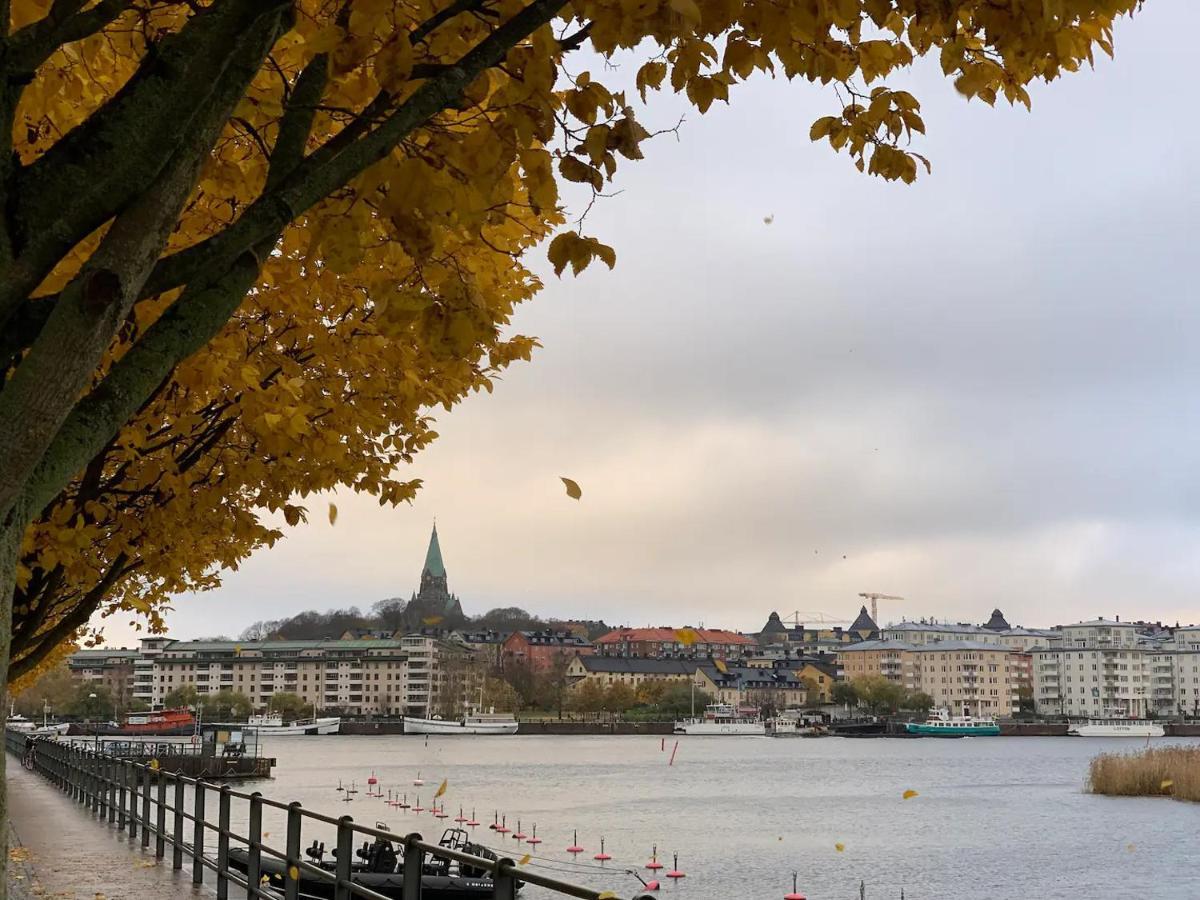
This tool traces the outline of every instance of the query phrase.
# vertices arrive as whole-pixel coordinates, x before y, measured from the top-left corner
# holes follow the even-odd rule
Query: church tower
[[[448,581],[435,522],[433,527],[420,579],[420,588],[412,597],[405,610],[404,621],[406,628],[413,630],[432,627],[443,629],[452,629],[462,624],[465,619],[459,599],[448,591]]]

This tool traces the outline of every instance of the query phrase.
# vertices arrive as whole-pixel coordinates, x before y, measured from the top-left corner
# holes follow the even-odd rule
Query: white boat
[[[766,720],[766,733],[773,737],[806,736],[817,736],[827,733],[823,722],[820,716],[807,716],[797,711],[786,710]]]
[[[67,734],[70,727],[70,723],[59,723],[57,724],[46,724],[36,727],[31,733],[36,736],[57,736]]]
[[[519,724],[511,714],[483,713],[467,713],[461,719],[427,718],[404,716],[404,733],[446,735],[509,735],[517,733]]]
[[[695,717],[676,722],[674,728],[674,733],[688,735],[715,735],[764,736],[766,732],[766,725],[756,711],[752,712],[735,710],[732,705],[724,703],[710,704],[702,717]]]
[[[1166,734],[1162,725],[1154,721],[1119,717],[1110,718],[1090,718],[1083,722],[1069,724],[1067,735],[1086,737],[1161,737]]]
[[[19,714],[11,713],[6,720],[6,729],[14,732],[27,733],[32,732],[36,727],[35,723],[29,719]]]
[[[280,715],[274,714],[250,716],[246,723],[231,724],[223,727],[240,730],[244,733],[255,734],[260,738],[271,736],[319,735],[339,734],[341,721],[340,717],[313,718],[300,720],[290,723],[285,723]]]

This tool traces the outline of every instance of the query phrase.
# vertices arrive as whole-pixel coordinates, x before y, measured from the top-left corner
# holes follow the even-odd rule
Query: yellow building
[[[884,640],[864,642],[846,647],[838,653],[847,681],[870,675],[883,676],[910,691],[924,692],[933,698],[935,707],[946,708],[954,714],[965,712],[973,715],[1010,716],[1019,710],[1019,688],[1028,671],[1028,660],[1024,654],[1016,653],[1001,645],[955,640],[941,641],[918,645],[900,641]]]
[[[572,688],[588,683],[592,683],[604,688],[617,683],[624,684],[636,690],[639,685],[648,682],[688,682],[697,670],[697,663],[689,660],[625,657],[575,656],[567,667],[566,675]]]

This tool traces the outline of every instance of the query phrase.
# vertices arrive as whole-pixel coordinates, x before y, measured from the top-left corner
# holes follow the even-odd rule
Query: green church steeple
[[[423,573],[444,579],[446,574],[439,543],[438,535],[435,522],[432,532],[426,556]]]

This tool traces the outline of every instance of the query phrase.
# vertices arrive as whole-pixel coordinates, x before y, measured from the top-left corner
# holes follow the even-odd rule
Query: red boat
[[[186,708],[129,714],[121,725],[110,723],[84,724],[72,724],[68,734],[77,734],[120,736],[152,735],[157,736],[184,736],[194,733],[196,725],[195,716]]]

